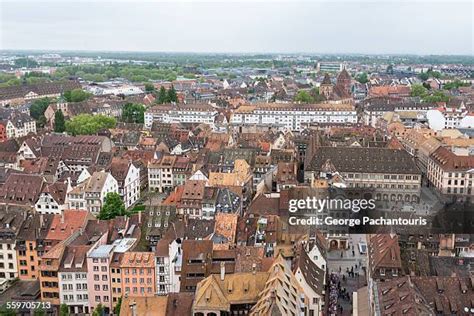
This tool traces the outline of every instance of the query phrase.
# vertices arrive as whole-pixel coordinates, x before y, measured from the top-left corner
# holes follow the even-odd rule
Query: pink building
[[[87,261],[88,273],[87,278],[89,293],[89,305],[92,311],[99,303],[104,307],[106,314],[112,312],[112,299],[111,288],[110,265],[114,247],[113,245],[99,245],[89,251],[87,257]]]

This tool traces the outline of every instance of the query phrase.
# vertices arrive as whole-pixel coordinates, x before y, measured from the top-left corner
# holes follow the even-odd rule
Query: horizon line
[[[48,49],[24,48],[20,49],[2,48],[0,52],[63,52],[94,53],[137,53],[172,54],[184,54],[207,55],[282,55],[335,55],[358,56],[415,56],[419,57],[434,56],[445,56],[468,57],[473,57],[474,54],[456,53],[428,53],[424,54],[416,53],[369,53],[355,52],[351,53],[345,52],[306,52],[302,51],[286,52],[271,51],[265,52],[237,51],[232,52],[232,51],[227,52],[223,51],[216,52],[192,51],[176,51],[142,50],[108,50],[94,49],[90,50],[78,49]]]

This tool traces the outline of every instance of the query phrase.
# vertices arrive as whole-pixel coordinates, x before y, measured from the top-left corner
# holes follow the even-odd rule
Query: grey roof
[[[110,254],[114,247],[114,245],[101,245],[91,251],[88,256],[90,258],[108,258]]]
[[[305,170],[319,172],[324,164],[329,160],[335,167],[337,171],[342,172],[371,173],[406,174],[419,174],[420,172],[412,158],[405,150],[382,148],[348,147],[318,147],[316,152],[309,165],[305,167]]]

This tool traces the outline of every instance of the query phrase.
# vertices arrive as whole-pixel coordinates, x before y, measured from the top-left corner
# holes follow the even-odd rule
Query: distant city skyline
[[[110,2],[106,1],[91,2],[83,1],[62,2],[56,1],[3,1],[0,5],[0,49],[5,50],[41,50],[151,52],[228,53],[296,53],[319,54],[409,54],[426,55],[435,54],[458,55],[473,55],[473,2],[430,1],[400,2],[385,1],[375,2],[338,1],[334,2],[316,1],[287,2],[283,1],[259,1],[255,3],[244,1],[225,3],[221,1],[204,2],[178,1],[174,2],[154,1],[132,3],[127,1]]]

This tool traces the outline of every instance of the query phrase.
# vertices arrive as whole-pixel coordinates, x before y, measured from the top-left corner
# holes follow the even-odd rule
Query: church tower
[[[340,73],[337,78],[337,86],[341,89],[346,93],[350,95],[351,93],[351,80],[352,80],[350,75],[345,68]]]
[[[334,88],[330,78],[328,74],[326,73],[322,82],[319,89],[320,94],[322,95],[328,100],[330,99],[333,93],[333,90]]]

